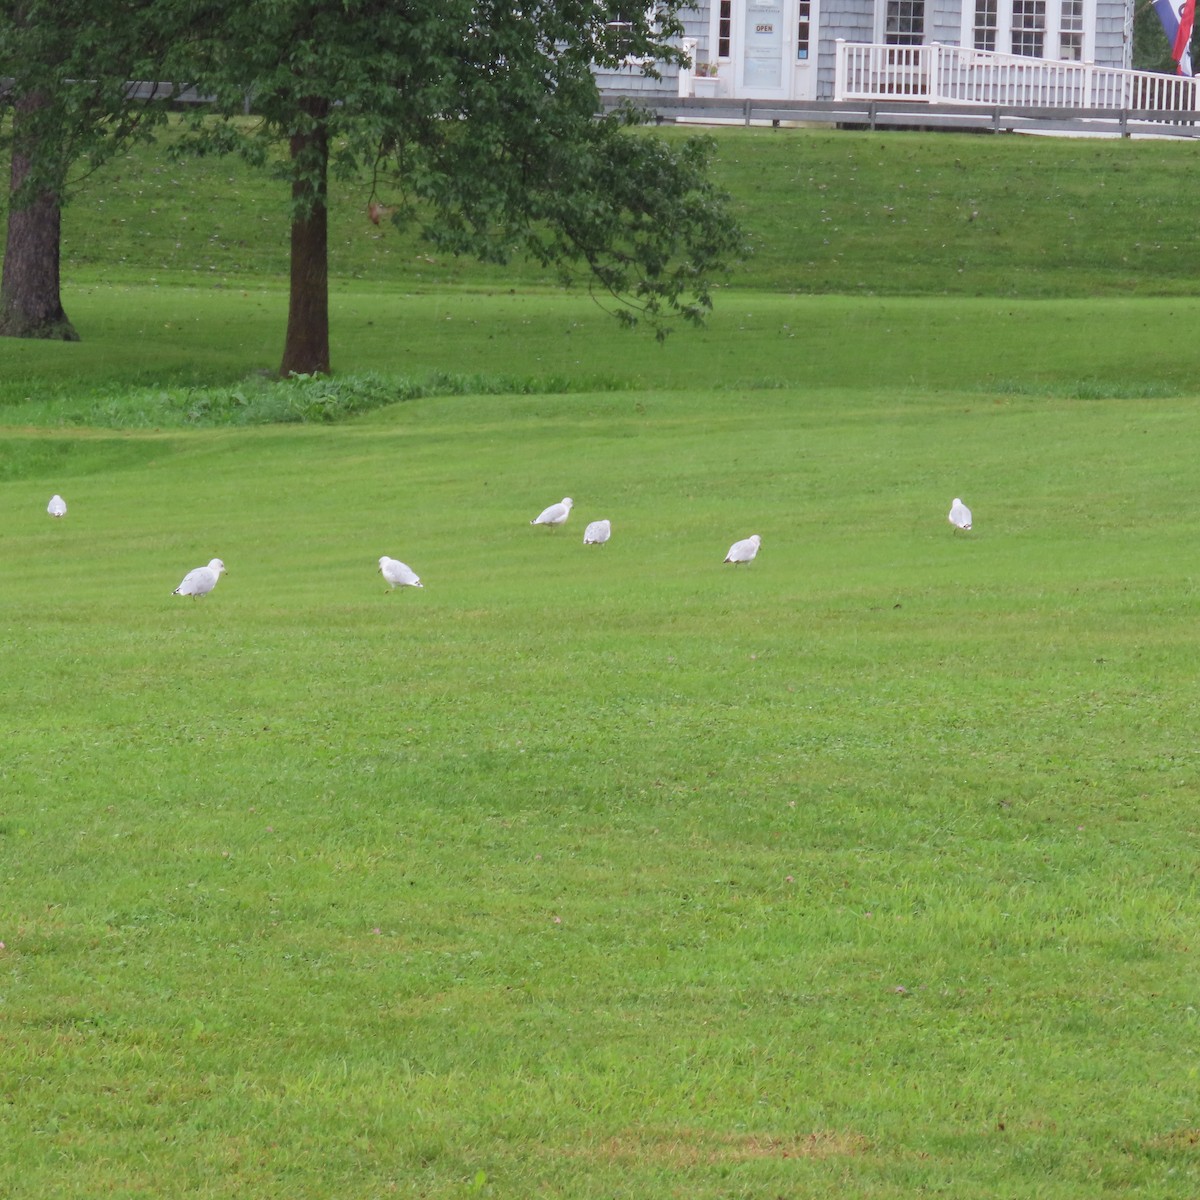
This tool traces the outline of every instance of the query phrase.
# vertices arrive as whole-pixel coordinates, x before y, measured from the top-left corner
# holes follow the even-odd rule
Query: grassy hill
[[[528,263],[502,268],[435,259],[415,235],[367,221],[364,188],[340,187],[332,205],[334,370],[404,379],[396,395],[440,389],[571,390],[640,386],[751,388],[794,385],[911,385],[1058,394],[1151,395],[1190,389],[1196,362],[1180,332],[1192,324],[1197,258],[1188,185],[1197,149],[1191,143],[723,129],[715,131],[717,172],[732,196],[755,251],[722,286],[707,330],[683,332],[663,346],[617,329],[583,284],[565,292]],[[247,420],[282,406],[228,400],[278,363],[283,331],[287,233],[280,185],[232,159],[171,162],[160,152],[141,150],[91,177],[67,212],[64,267],[67,306],[85,341],[69,349],[32,344],[0,346],[0,412],[13,424],[64,419],[138,424],[210,419],[221,408]],[[193,403],[194,389],[226,388],[226,402]]]
[[[721,131],[720,162],[760,249],[704,329],[655,341],[619,330],[586,296],[556,292],[523,267],[510,276],[437,262],[340,201],[333,381],[268,385],[283,327],[283,227],[271,183],[210,163],[167,168],[142,157],[95,181],[68,215],[68,308],[86,337],[79,345],[0,343],[0,636],[7,684],[0,695],[0,1171],[14,1200],[85,1196],[633,1198],[1139,1196],[1192,1200],[1200,1186],[1195,1109],[1196,750],[1197,431],[1185,203],[1166,201],[1195,151],[1184,146]],[[171,595],[185,571],[219,555],[230,573],[200,601]],[[1117,267],[1141,226],[1162,220],[1180,248]],[[387,595],[375,563],[385,553],[410,563],[426,587]],[[568,526],[551,534],[528,521],[564,494],[576,500]],[[995,254],[938,282],[982,227]],[[757,532],[764,544],[749,567],[722,565],[729,543]],[[945,521],[956,494],[976,511],[970,534]],[[584,548],[584,524],[610,518],[612,542]],[[1050,252],[1073,213],[1081,240],[1071,255]],[[53,491],[70,505],[61,522],[44,512]]]
[[[663,347],[616,329],[582,282],[568,292],[527,262],[500,268],[434,257],[415,234],[366,219],[366,186],[338,185],[332,206],[333,348],[335,371],[402,377],[409,391],[427,389],[430,378],[458,375],[452,386],[545,390],[658,385],[736,387],[842,383],[1149,395],[1191,387],[1195,361],[1177,331],[1189,327],[1198,262],[1189,185],[1198,149],[1190,143],[727,129],[715,129],[715,169],[747,231],[754,253],[724,281],[707,331],[682,333]],[[0,408],[11,422],[71,419],[145,422],[157,410],[197,412],[189,393],[194,387],[236,387],[276,366],[283,332],[287,236],[283,191],[276,180],[233,159],[172,161],[160,150],[140,149],[89,177],[65,215],[64,256],[67,306],[85,341],[70,350],[29,344],[1,346]],[[181,396],[129,396],[131,385],[185,389]]]
[[[1060,139],[1013,136],[886,134],[724,128],[706,132],[716,143],[715,173],[732,197],[755,252],[729,279],[737,288],[803,293],[1064,297],[1111,295],[1193,295],[1200,267],[1191,190],[1200,152],[1193,141]],[[284,188],[264,172],[250,172],[235,159],[167,162],[160,151],[141,149],[92,176],[66,214],[64,271],[70,282],[185,282],[207,287],[248,276],[262,281],[286,274],[287,230]],[[475,288],[554,283],[530,263],[504,269],[433,257],[416,237],[367,220],[367,184],[334,187],[331,271],[344,285],[419,288],[450,282]]]

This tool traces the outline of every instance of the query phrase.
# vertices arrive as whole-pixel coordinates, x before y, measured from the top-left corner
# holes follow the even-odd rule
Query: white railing
[[[855,43],[838,40],[836,50],[835,100],[881,100],[1077,109],[1098,108],[1139,110],[1194,111],[1198,105],[1196,78],[1102,67],[1091,64],[1045,60],[942,45],[904,46]]]
[[[683,50],[687,58],[689,66],[679,66],[677,84],[679,97],[687,97],[693,94],[694,71],[698,44],[697,38],[683,38],[681,44]]]

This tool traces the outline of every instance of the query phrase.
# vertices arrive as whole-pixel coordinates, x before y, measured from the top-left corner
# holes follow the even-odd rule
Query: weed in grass
[[[1175,397],[1185,394],[1182,384],[1153,380],[1138,381],[1134,380],[1108,381],[1093,379],[1083,379],[1075,381],[1063,381],[1035,383],[1028,380],[998,380],[988,383],[985,390],[996,395],[1013,396],[1036,396],[1086,400],[1116,399],[1121,400],[1142,400]]]

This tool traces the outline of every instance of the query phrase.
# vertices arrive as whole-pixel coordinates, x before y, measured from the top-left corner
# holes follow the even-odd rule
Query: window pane
[[[1045,27],[1045,0],[1013,0],[1012,33],[1012,54],[1043,58]]]
[[[982,50],[992,51],[996,50],[998,21],[998,0],[976,0],[974,23],[974,48]]]
[[[888,0],[886,15],[886,28],[885,39],[888,44],[897,45],[923,45],[925,0]]]
[[[1083,0],[1063,0],[1060,24],[1060,59],[1079,62],[1082,58],[1084,24],[1083,19]]]

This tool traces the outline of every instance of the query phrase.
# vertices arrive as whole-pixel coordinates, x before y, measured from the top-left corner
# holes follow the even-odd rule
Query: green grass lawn
[[[1193,140],[1093,140],[723,128],[703,132],[715,142],[714,175],[728,191],[753,251],[734,271],[729,281],[740,288],[807,293],[1043,297],[1195,294],[1200,268],[1192,195],[1200,150]],[[283,185],[228,158],[175,162],[141,149],[90,177],[66,213],[63,270],[69,280],[245,287],[245,279],[281,279],[287,272],[288,229]],[[335,182],[331,200],[330,254],[332,275],[340,281],[417,290],[454,284],[475,289],[523,287],[557,282],[532,263],[495,268],[433,254],[412,230],[371,224],[366,215],[370,184]]]
[[[1200,1186],[1197,1062],[1196,545],[1200,532],[1196,393],[1186,331],[1198,310],[1181,277],[1128,296],[1059,288],[1052,268],[1021,296],[794,295],[766,280],[722,292],[710,327],[657,342],[618,330],[586,299],[480,277],[420,288],[366,272],[336,291],[334,353],[345,391],[426,380],[429,394],[334,422],[222,427],[254,413],[256,376],[277,358],[283,303],[275,276],[150,280],[149,256],[137,267],[73,269],[67,299],[81,344],[0,344],[0,631],[6,686],[0,694],[0,1172],[12,1197],[662,1197],[1193,1197]],[[846,143],[984,167],[1043,142],[847,135]],[[837,137],[724,133],[721,147],[832,153]],[[170,595],[185,571],[217,555],[230,569],[213,594],[195,602]],[[413,565],[426,587],[387,595],[375,563],[385,553]],[[576,500],[571,522],[552,534],[527,522],[565,494]],[[757,532],[764,544],[753,565],[722,566],[729,543]],[[970,535],[945,521],[955,494],[975,509]],[[582,547],[584,524],[611,518],[611,544]],[[43,511],[56,490],[71,507],[61,522]],[[204,405],[244,394],[246,413]],[[1193,149],[1153,148],[1175,166]]]
[[[331,302],[335,372],[349,376],[377,373],[405,384],[429,383],[438,374],[504,390],[567,391],[663,387],[727,392],[730,405],[742,405],[747,394],[783,388],[886,388],[897,392],[954,391],[971,404],[990,394],[1141,398],[1192,393],[1197,362],[1183,332],[1200,318],[1200,304],[1192,298],[1010,300],[932,297],[811,297],[731,290],[718,298],[718,308],[705,330],[679,330],[662,345],[644,332],[625,330],[586,296],[542,291],[476,294],[452,289],[417,296],[345,289]],[[74,288],[66,302],[93,335],[74,345],[22,342],[0,347],[7,368],[0,380],[0,424],[160,424],[182,419],[192,390],[261,386],[277,365],[287,301],[279,292],[244,289],[236,292],[125,286]]]

